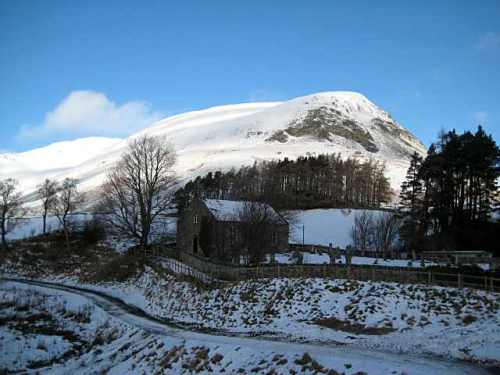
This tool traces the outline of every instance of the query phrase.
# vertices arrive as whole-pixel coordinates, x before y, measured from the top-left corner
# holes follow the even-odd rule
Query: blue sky
[[[440,128],[462,130],[476,127],[480,123],[500,142],[500,1],[275,1],[14,1],[0,0],[0,150],[20,151],[60,140],[92,135],[105,136],[123,136],[162,116],[215,105],[253,101],[282,100],[321,91],[348,90],[360,92],[386,110],[428,144],[433,141]]]

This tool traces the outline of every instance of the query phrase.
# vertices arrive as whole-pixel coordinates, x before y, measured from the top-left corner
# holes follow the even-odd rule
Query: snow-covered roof
[[[287,223],[269,204],[259,202],[241,201],[226,200],[208,199],[202,200],[208,209],[217,220],[222,221],[241,221],[240,214],[244,209],[247,204],[257,204],[267,209],[271,215],[276,217],[281,223]]]

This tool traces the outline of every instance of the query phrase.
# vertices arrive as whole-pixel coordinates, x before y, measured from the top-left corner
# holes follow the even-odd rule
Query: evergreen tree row
[[[419,155],[414,154],[404,182],[401,187],[401,209],[404,219],[402,234],[406,247],[413,249],[420,247],[427,241],[426,248],[478,249],[498,248],[497,233],[498,225],[492,218],[492,214],[498,204],[498,189],[496,182],[499,176],[500,152],[494,140],[480,126],[476,133],[465,132],[459,136],[455,131],[440,134],[438,142],[430,146],[427,157],[423,160]]]
[[[196,195],[202,198],[242,200],[257,200],[266,202],[279,209],[303,209],[325,207],[344,207],[377,208],[383,203],[390,201],[390,185],[384,174],[385,164],[370,160],[365,162],[354,159],[342,160],[339,154],[300,157],[296,160],[285,159],[276,161],[264,161],[248,167],[243,167],[238,170],[233,169],[225,173],[218,171],[196,179],[188,183],[176,193],[177,206],[181,209]]]

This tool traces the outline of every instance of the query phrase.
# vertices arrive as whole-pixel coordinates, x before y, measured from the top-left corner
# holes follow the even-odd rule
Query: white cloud
[[[109,99],[105,94],[94,91],[73,91],[57,105],[53,111],[47,113],[42,124],[34,126],[23,126],[17,137],[22,139],[31,138],[49,138],[83,136],[125,136],[145,127],[161,118],[161,114],[152,110],[151,106],[147,102],[133,101],[118,105]]]
[[[473,114],[473,120],[477,123],[474,125],[483,125],[487,123],[489,115],[488,116],[488,112],[484,111],[478,111]]]
[[[477,45],[478,49],[483,50],[491,50],[499,48],[500,50],[500,33],[496,32],[488,32],[481,36],[479,40]]]

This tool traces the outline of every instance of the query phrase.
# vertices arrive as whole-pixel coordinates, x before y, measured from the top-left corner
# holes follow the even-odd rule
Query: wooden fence
[[[174,273],[189,276],[201,281],[204,283],[212,283],[220,281],[210,275],[204,273],[195,268],[184,263],[176,259],[155,255],[154,259],[165,268],[167,268]]]
[[[393,267],[373,265],[318,264],[291,265],[287,264],[270,264],[254,266],[237,265],[212,261],[196,255],[184,252],[179,253],[174,250],[161,251],[164,256],[178,260],[191,268],[190,275],[204,281],[210,280],[229,281],[235,281],[265,278],[296,277],[314,277],[348,279],[363,281],[379,281],[431,285],[462,288],[466,287],[500,292],[500,278],[464,274],[440,273],[420,268],[400,267]],[[194,270],[198,271],[203,277],[198,277]]]

